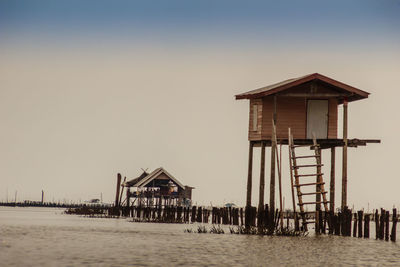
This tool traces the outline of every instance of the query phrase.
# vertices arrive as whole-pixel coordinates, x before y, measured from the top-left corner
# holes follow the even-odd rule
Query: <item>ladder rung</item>
[[[307,158],[320,157],[320,155],[309,155],[307,156],[300,156],[292,157],[292,159]]]
[[[316,204],[329,203],[329,201],[323,201],[319,202],[308,202],[298,203],[299,206],[303,205]]]
[[[321,194],[324,194],[328,192],[324,191],[322,192],[315,192],[305,193],[301,193],[300,192],[301,196],[306,195]]]
[[[318,185],[326,184],[324,182],[320,182],[318,183],[309,183],[294,185],[294,186],[298,187],[303,186],[316,185],[320,184]]]
[[[312,176],[321,176],[324,174],[322,173],[317,173],[315,174],[300,174],[302,175],[297,174],[296,176],[296,174],[293,176],[297,177],[301,177]]]
[[[305,224],[315,223],[315,221],[307,221],[305,222],[302,223]]]
[[[322,164],[312,164],[310,165],[301,165],[293,166],[293,169],[297,168],[306,167],[320,167],[324,165]]]
[[[293,145],[290,147],[294,148],[303,147],[308,147],[312,148],[319,147],[318,143],[317,145]]]
[[[302,212],[299,212],[299,214],[312,214],[316,212],[314,211],[306,211]]]

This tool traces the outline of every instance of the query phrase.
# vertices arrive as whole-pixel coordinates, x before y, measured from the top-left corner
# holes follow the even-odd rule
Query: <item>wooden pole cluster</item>
[[[134,221],[143,222],[181,223],[206,223],[232,225],[244,225],[243,214],[243,208],[229,207],[217,208],[215,207],[210,210],[206,208],[193,206],[190,208],[178,206],[151,207],[141,206],[133,206],[129,207],[123,206],[125,207],[115,207],[107,208],[108,214],[111,217],[119,216],[132,217]],[[255,217],[256,215],[256,208],[251,207],[249,217],[252,221],[249,222],[252,227],[257,223]],[[211,221],[209,220],[211,215]]]
[[[346,208],[343,212],[339,212],[336,216],[331,210],[328,217],[329,233],[330,234],[340,235],[345,236],[351,236],[351,228],[352,230],[352,236],[360,238],[370,238],[370,228],[371,214],[364,214],[364,211],[361,210],[355,213],[354,214],[354,220],[353,215],[350,210]],[[397,211],[394,207],[392,217],[392,227],[390,230],[390,215],[389,211],[382,209],[380,215],[377,209],[373,215],[373,218],[375,223],[375,227],[376,239],[396,241],[396,229],[398,218]],[[352,220],[354,225],[351,225]]]
[[[378,210],[376,210],[375,215],[376,235],[376,239],[379,239],[389,241],[389,235],[391,241],[396,241],[396,230],[398,218],[397,217],[397,209],[393,208],[392,223],[392,227],[391,231],[389,225],[390,219],[390,212],[383,209],[381,209],[381,213],[379,216]]]
[[[193,207],[170,206],[158,207],[133,206],[129,207],[125,206],[121,207],[94,207],[84,206],[74,210],[70,209],[65,213],[97,217],[117,217],[119,216],[132,217],[133,221],[142,222],[183,223],[206,223],[230,225],[235,225],[245,227],[249,229],[256,226],[259,234],[273,234],[278,227],[282,218],[278,209],[272,212],[266,203],[262,209],[258,209],[255,207],[246,207],[246,209],[233,207],[226,207],[220,208],[214,207],[210,210],[206,208],[193,206]],[[370,237],[370,214],[366,214],[361,210],[355,213],[347,208],[336,214],[332,211],[327,212],[321,211],[317,213],[320,221],[318,233],[325,234],[328,225],[328,234],[368,238]],[[381,214],[376,210],[374,217],[376,233],[376,239],[396,241],[396,230],[398,219],[397,210],[393,209],[392,218],[387,210],[381,209]],[[298,224],[295,219],[295,231],[301,230]],[[287,213],[287,226],[289,229],[289,213]],[[292,213],[292,218],[296,218],[297,213]],[[390,217],[392,221],[392,226],[390,230]]]

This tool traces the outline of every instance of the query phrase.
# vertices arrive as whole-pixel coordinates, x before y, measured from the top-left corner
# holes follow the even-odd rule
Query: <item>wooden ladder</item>
[[[328,212],[328,203],[326,196],[327,193],[324,187],[323,174],[321,170],[322,165],[321,160],[320,149],[315,137],[313,139],[313,145],[294,145],[293,136],[289,130],[289,149],[290,165],[291,177],[294,177],[294,183],[292,183],[293,189],[297,192],[298,200],[298,205],[300,209],[300,215],[302,219],[304,230],[307,230],[307,224],[315,223],[316,232],[319,228],[319,212],[322,203],[324,206],[325,212]],[[315,151],[312,155],[305,155],[297,156],[295,150],[300,147],[309,147]],[[313,186],[313,185],[317,186],[315,192],[311,192],[303,193],[301,190],[302,187]],[[309,159],[314,157],[315,161],[315,164],[298,164],[298,161],[305,159]],[[306,174],[300,172],[300,170],[312,168],[316,167],[316,173]],[[302,196],[310,196],[315,194],[316,198],[315,201],[304,201]],[[307,213],[315,213],[315,221],[307,221]],[[307,205],[315,205],[315,211],[305,211],[304,206]],[[309,178],[312,177],[316,177],[316,182],[303,182],[305,178]],[[321,194],[322,196],[322,202],[321,199]]]

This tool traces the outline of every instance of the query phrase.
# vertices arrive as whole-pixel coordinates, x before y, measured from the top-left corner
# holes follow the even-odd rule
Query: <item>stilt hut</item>
[[[331,157],[330,209],[334,211],[335,171],[335,147],[342,147],[343,152],[342,163],[342,208],[347,206],[347,147],[363,146],[369,143],[379,143],[381,140],[371,140],[349,139],[347,135],[348,127],[348,103],[368,98],[369,93],[354,87],[317,73],[290,79],[240,94],[236,95],[236,99],[249,99],[249,127],[248,131],[249,153],[246,206],[251,207],[252,170],[253,158],[253,147],[261,147],[260,194],[259,207],[264,206],[264,179],[265,147],[271,146],[270,204],[270,209],[275,210],[275,166],[276,148],[273,144],[273,129],[276,129],[275,134],[277,142],[281,144],[289,144],[288,131],[289,127],[293,136],[293,145],[313,145],[314,136],[320,149],[331,149]],[[343,137],[338,137],[338,105],[343,105]],[[321,166],[320,163],[314,166]],[[326,193],[321,191],[316,193]]]
[[[151,207],[168,205],[189,206],[191,205],[192,191],[193,187],[185,186],[162,167],[161,167],[148,174],[145,170],[139,177],[129,180],[121,185],[127,189],[127,206],[131,205]]]

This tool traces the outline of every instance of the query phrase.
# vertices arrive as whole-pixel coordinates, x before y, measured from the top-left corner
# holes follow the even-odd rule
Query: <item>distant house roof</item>
[[[248,99],[259,98],[275,94],[291,88],[314,80],[318,80],[333,86],[336,90],[349,93],[347,99],[349,101],[354,101],[366,98],[368,97],[369,93],[356,88],[333,79],[317,73],[307,75],[296,78],[289,79],[281,82],[270,85],[257,89],[240,94],[236,95],[236,100],[243,99]]]
[[[143,187],[145,186],[158,177],[163,174],[167,176],[170,179],[176,184],[183,189],[186,187],[182,184],[173,176],[164,169],[161,167],[156,169],[152,172],[150,174],[146,172],[143,172],[143,174],[136,178],[131,180],[124,183],[124,186],[131,187]]]

